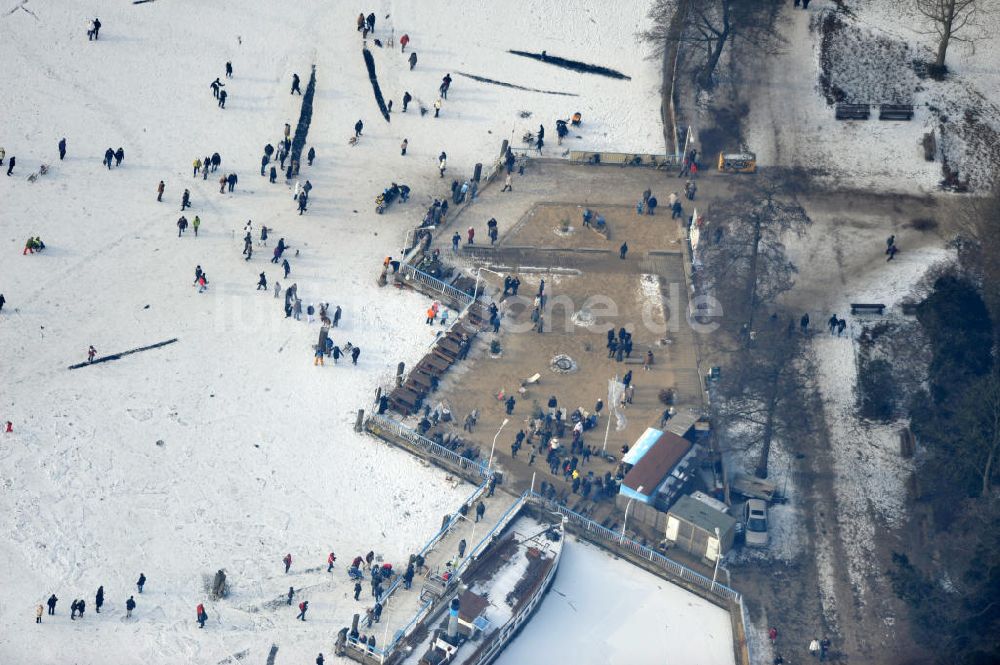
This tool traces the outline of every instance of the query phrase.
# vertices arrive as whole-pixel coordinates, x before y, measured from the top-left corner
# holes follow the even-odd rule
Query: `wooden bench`
[[[438,340],[437,346],[457,358],[461,350],[461,345],[446,338],[442,338]]]
[[[835,108],[835,119],[840,120],[867,120],[870,116],[870,104],[856,104],[838,103]]]
[[[417,369],[432,376],[439,376],[450,367],[451,363],[448,362],[432,354],[429,354],[423,358],[417,366]]]
[[[410,374],[407,380],[407,384],[413,383],[419,386],[423,389],[422,392],[430,392],[433,386],[432,377],[419,371],[413,370]]]
[[[389,397],[389,402],[393,409],[405,416],[409,415],[417,411],[420,397],[403,386],[394,390]]]
[[[862,314],[875,314],[882,315],[886,306],[885,304],[871,303],[851,303],[851,315]]]
[[[880,107],[879,120],[891,120],[908,121],[912,120],[914,113],[914,107],[910,104],[882,104]]]

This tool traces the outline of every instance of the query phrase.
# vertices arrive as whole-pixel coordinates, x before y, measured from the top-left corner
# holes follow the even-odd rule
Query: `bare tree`
[[[786,43],[774,28],[774,21],[780,3],[774,1],[748,0],[656,0],[649,12],[653,27],[640,34],[641,38],[653,45],[655,56],[659,56],[673,45],[683,43],[694,47],[694,61],[696,65],[696,79],[702,88],[714,87],[716,70],[727,46],[733,47],[742,39],[755,51],[773,52]]]
[[[936,34],[938,42],[934,68],[938,72],[944,72],[947,52],[952,41],[972,43],[976,38],[965,33],[967,28],[975,23],[975,19],[982,6],[982,0],[915,0],[915,6],[918,12],[930,21],[932,25],[932,33]]]
[[[776,182],[762,180],[746,192],[708,210],[709,225],[705,230],[703,258],[705,266],[702,289],[710,289],[722,304],[727,320],[735,322],[744,340],[754,330],[755,316],[760,308],[773,302],[792,287],[797,269],[786,254],[783,236],[787,233],[802,234],[811,221],[796,200],[783,194]]]
[[[802,356],[802,337],[791,319],[786,326],[784,315],[775,312],[753,337],[749,344],[736,352],[723,375],[716,397],[713,401],[714,416],[730,447],[749,450],[759,446],[754,472],[756,476],[766,479],[772,443],[776,440],[789,440],[807,433],[810,426],[804,399],[807,384],[805,362]]]

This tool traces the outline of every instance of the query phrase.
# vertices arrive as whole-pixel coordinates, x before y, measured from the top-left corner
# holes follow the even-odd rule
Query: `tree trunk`
[[[945,65],[947,51],[952,34],[955,16],[955,4],[956,0],[949,0],[945,9],[945,15],[941,17],[941,36],[938,47],[935,63],[935,67],[939,70]]]
[[[756,297],[758,281],[757,269],[759,254],[759,248],[762,237],[761,226],[761,221],[759,217],[754,220],[754,229],[755,233],[750,262],[749,277],[750,281],[748,297],[749,315],[747,319],[747,333],[749,334],[753,329],[753,324],[756,308]]]
[[[770,397],[767,411],[767,415],[762,436],[762,441],[761,450],[755,470],[754,475],[759,478],[767,478],[768,472],[769,453],[774,431],[774,419],[778,401],[777,396],[777,386],[778,376],[773,377]]]

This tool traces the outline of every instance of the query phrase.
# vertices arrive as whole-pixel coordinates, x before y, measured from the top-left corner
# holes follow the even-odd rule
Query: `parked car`
[[[768,529],[767,506],[765,501],[758,499],[751,499],[746,502],[744,509],[745,539],[745,544],[749,546],[758,547],[766,547],[768,543]]]

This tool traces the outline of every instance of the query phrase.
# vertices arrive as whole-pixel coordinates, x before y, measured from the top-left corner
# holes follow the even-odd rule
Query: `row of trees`
[[[775,28],[776,18],[781,7],[787,3],[782,0],[655,0],[650,10],[651,27],[640,36],[652,44],[657,56],[676,45],[682,45],[692,64],[698,84],[706,90],[714,86],[722,58],[727,49],[731,49],[741,57],[755,58],[780,51],[788,43]],[[978,29],[980,16],[988,9],[989,0],[892,0],[907,14],[913,10],[922,20],[913,29],[933,36],[936,42],[935,60],[931,65],[931,73],[940,75],[946,72],[946,61],[949,48],[955,41],[972,45],[985,35]]]
[[[713,401],[714,418],[727,446],[758,451],[754,474],[767,478],[771,446],[774,440],[799,436],[808,431],[809,424],[803,402],[806,379],[798,315],[784,310],[776,304],[780,296],[792,288],[797,268],[788,256],[783,239],[787,234],[803,234],[811,221],[802,208],[775,180],[763,179],[741,194],[710,209],[712,228],[703,233],[699,251],[704,268],[696,275],[699,289],[715,298],[722,307],[722,339],[734,340]]]

